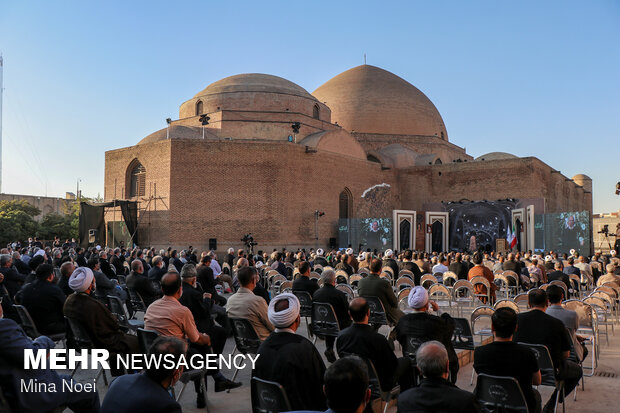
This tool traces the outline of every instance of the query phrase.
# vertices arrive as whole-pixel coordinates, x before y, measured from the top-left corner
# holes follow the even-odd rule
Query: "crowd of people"
[[[551,411],[555,404],[555,393],[544,405],[533,385],[540,384],[541,370],[528,345],[546,345],[556,370],[556,377],[564,381],[566,395],[574,389],[582,374],[580,363],[588,354],[575,312],[561,306],[568,292],[612,283],[620,287],[620,266],[615,254],[584,257],[573,251],[563,255],[553,251],[538,255],[528,252],[506,253],[422,253],[414,251],[354,252],[352,248],[340,250],[275,250],[271,253],[248,254],[245,250],[228,249],[220,261],[214,251],[137,248],[82,248],[70,241],[46,246],[35,238],[26,245],[12,244],[0,250],[0,287],[2,315],[0,322],[0,382],[3,400],[20,411],[47,411],[63,405],[77,412],[129,412],[148,405],[148,411],[182,411],[180,406],[168,392],[184,371],[153,368],[140,372],[125,371],[119,366],[112,366],[113,381],[101,403],[97,392],[20,393],[19,382],[24,376],[48,383],[73,382],[73,378],[50,369],[27,371],[23,370],[23,349],[51,349],[62,343],[74,347],[74,323],[88,334],[95,348],[104,348],[115,354],[134,354],[142,352],[136,334],[109,306],[109,295],[125,303],[130,318],[142,313],[145,328],[160,336],[147,351],[156,355],[222,354],[233,333],[231,319],[248,320],[261,343],[253,377],[281,384],[294,411],[363,412],[377,393],[369,390],[369,382],[376,380],[381,391],[399,386],[398,412],[435,411],[480,412],[480,404],[474,394],[456,387],[460,364],[452,342],[456,320],[429,297],[428,289],[420,284],[424,274],[432,274],[440,284],[448,271],[458,280],[486,277],[490,290],[476,284],[475,294],[488,295],[480,304],[493,305],[498,288],[493,275],[503,271],[517,274],[514,287],[527,292],[530,311],[518,313],[508,307],[495,310],[491,319],[494,341],[475,348],[473,369],[482,374],[514,377],[521,387],[530,412]],[[300,293],[310,297],[312,302],[330,304],[338,324],[339,335],[319,335],[325,342],[324,353],[298,331],[302,324]],[[406,309],[401,305],[392,279],[404,270],[413,283],[406,297]],[[217,393],[243,385],[225,377],[218,369],[208,369]],[[384,308],[388,334],[380,334],[381,325],[371,321],[371,306],[377,298]],[[28,311],[41,337],[28,337],[23,328],[19,305]],[[206,407],[205,390],[200,379],[194,380],[197,408]],[[353,298],[336,287],[357,274]],[[292,284],[282,290],[267,280],[276,273]],[[553,285],[537,288],[555,280],[566,283],[566,289]],[[394,343],[399,343],[403,356],[397,357]],[[307,334],[314,336],[311,323]]]

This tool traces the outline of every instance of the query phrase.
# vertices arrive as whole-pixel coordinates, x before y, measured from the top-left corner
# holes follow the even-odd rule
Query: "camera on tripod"
[[[607,224],[605,224],[601,230],[597,232],[600,234],[602,234],[607,237],[609,234],[609,225]]]
[[[247,233],[249,234],[245,234],[241,240],[241,241],[245,243],[246,247],[250,248],[254,246],[258,245],[258,243],[254,241],[253,237],[251,233]]]

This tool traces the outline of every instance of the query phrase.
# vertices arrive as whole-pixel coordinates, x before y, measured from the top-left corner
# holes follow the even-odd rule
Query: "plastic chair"
[[[563,412],[565,411],[565,407],[564,380],[556,380],[556,370],[547,347],[541,344],[519,343],[531,349],[533,352],[538,362],[542,378],[541,386],[545,386],[554,387],[556,390],[556,398],[554,406],[554,412],[557,408],[557,406],[560,401],[560,392],[562,395],[562,402]]]
[[[143,299],[140,294],[136,291],[130,288],[127,288],[128,293],[130,298],[130,302],[133,310],[134,315],[137,312],[146,312],[147,307],[146,306]]]
[[[107,299],[108,309],[115,315],[121,326],[130,330],[133,331],[144,327],[144,322],[139,320],[131,319],[128,314],[122,301],[119,297],[107,295]]]
[[[351,301],[354,297],[354,292],[352,288],[347,284],[337,284],[335,288],[340,291],[344,292],[347,296],[348,301]]]
[[[312,298],[310,294],[306,291],[293,291],[293,293],[298,299],[300,303],[300,317],[304,317],[309,337],[311,334],[311,329],[308,328],[309,324],[308,320],[312,315]]]
[[[478,375],[475,391],[475,395],[485,412],[505,412],[528,413],[528,406],[524,395],[517,380],[512,377],[507,377],[493,376],[482,373]]]
[[[159,333],[155,331],[151,330],[147,330],[143,328],[138,328],[137,331],[138,340],[141,351],[143,354],[147,354],[154,341],[159,337]]]
[[[453,318],[455,324],[452,339],[452,344],[455,349],[472,350],[475,348],[473,336],[469,321],[464,318]]]
[[[71,331],[75,345],[79,350],[85,349],[86,350],[91,350],[95,348],[95,346],[89,334],[80,321],[72,318],[65,317],[68,326]],[[108,382],[107,378],[106,373],[103,367],[100,367],[96,374],[95,379],[95,384],[99,377],[103,376],[104,383],[107,388]],[[72,371],[71,376],[72,378],[76,371],[78,367],[77,367]]]
[[[235,342],[235,346],[230,356],[233,357],[236,351],[242,354],[256,354],[261,343],[260,339],[253,326],[248,320],[240,318],[229,318],[231,324],[233,335]],[[235,367],[235,371],[231,380],[234,381],[240,368]],[[226,392],[230,392],[230,388],[229,390]]]
[[[330,336],[337,337],[340,331],[339,323],[334,310],[331,304],[315,302],[312,307],[312,317],[311,321],[313,334],[315,335],[313,342],[315,344],[318,336],[324,337],[325,336]]]
[[[383,304],[379,298],[375,296],[363,296],[366,300],[369,306],[370,311],[369,324],[375,325],[388,325],[388,321],[386,313]]]
[[[21,305],[14,304],[13,306],[16,310],[21,321],[21,325],[24,331],[30,338],[35,339],[42,335],[38,330],[27,309],[27,308]],[[63,347],[67,349],[66,342],[66,333],[59,333],[57,334],[46,335],[55,342],[62,342]]]
[[[256,377],[251,377],[251,395],[252,413],[273,413],[288,412],[292,410],[289,400],[283,386],[278,383],[260,379]]]

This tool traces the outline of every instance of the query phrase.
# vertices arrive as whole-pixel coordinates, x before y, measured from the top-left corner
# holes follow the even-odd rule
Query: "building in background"
[[[179,118],[130,146],[105,153],[105,200],[133,200],[139,202],[137,242],[141,245],[227,249],[242,246],[241,237],[251,232],[260,249],[330,246],[379,249],[468,250],[472,247],[494,250],[496,241],[515,233],[518,249],[575,249],[589,254],[592,241],[592,180],[585,175],[568,178],[536,157],[519,157],[498,151],[475,157],[449,141],[447,129],[437,108],[419,89],[398,76],[375,66],[362,65],[339,74],[311,93],[284,78],[262,74],[240,74],[214,82],[180,105]],[[117,222],[121,212],[106,213],[106,222]]]
[[[595,214],[593,217],[593,231],[594,247],[595,251],[602,251],[603,253],[607,253],[616,246],[616,242],[620,237],[620,211],[616,212],[601,214]],[[605,226],[607,226],[607,231],[603,231]]]

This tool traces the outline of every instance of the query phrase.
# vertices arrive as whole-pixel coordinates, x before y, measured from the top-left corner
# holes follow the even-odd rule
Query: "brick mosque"
[[[129,147],[108,151],[105,155],[105,198],[138,201],[138,243],[142,246],[185,248],[189,245],[207,249],[215,240],[218,250],[242,246],[241,237],[250,232],[263,251],[275,248],[346,247],[387,249],[448,250],[493,249],[514,230],[521,249],[577,249],[584,253],[590,252],[592,236],[592,179],[580,174],[570,179],[536,157],[519,157],[500,151],[474,157],[452,142],[439,111],[424,93],[399,76],[372,65],[361,65],[337,75],[311,93],[284,78],[265,74],[240,74],[214,82],[181,105],[178,118]],[[121,213],[105,212],[108,223],[119,219]]]

